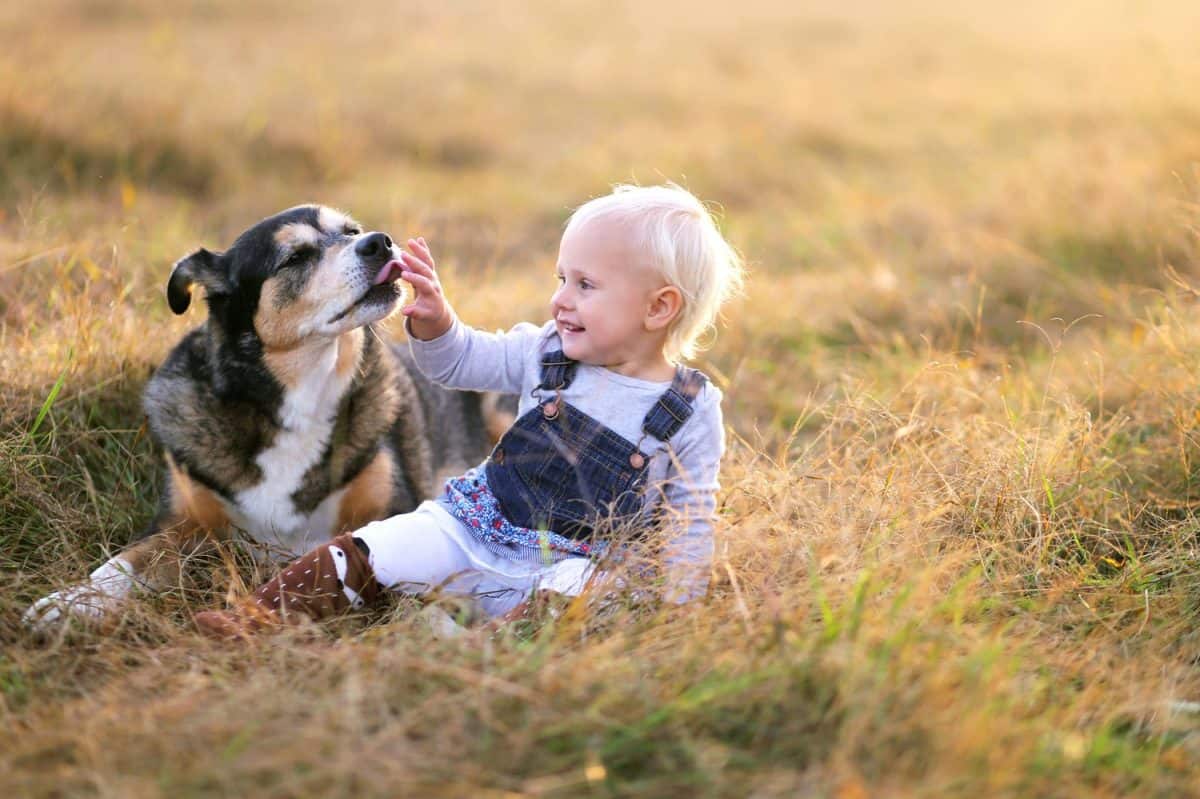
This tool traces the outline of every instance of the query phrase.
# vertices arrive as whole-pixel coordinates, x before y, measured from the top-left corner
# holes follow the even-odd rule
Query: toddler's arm
[[[531,347],[536,347],[540,329],[528,323],[519,324],[507,333],[487,333],[470,328],[459,321],[443,295],[432,255],[423,238],[408,239],[408,250],[402,253],[403,277],[412,287],[415,295],[412,303],[402,309],[410,337],[410,347],[418,368],[432,380],[451,388],[512,393],[520,393]]]
[[[719,485],[719,469],[725,446],[719,390],[709,384],[705,392],[716,392],[715,400],[696,408],[695,427],[681,440],[675,452],[670,480],[664,487],[664,496],[668,506],[668,523],[673,529],[664,549],[666,572],[666,600],[677,603],[683,603],[703,596],[707,589],[713,553],[713,522]]]

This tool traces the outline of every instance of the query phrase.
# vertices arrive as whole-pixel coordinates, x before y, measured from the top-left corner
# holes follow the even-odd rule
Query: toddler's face
[[[646,357],[649,344],[658,340],[644,325],[653,292],[664,284],[651,269],[641,263],[622,226],[607,219],[594,219],[566,232],[561,240],[557,270],[559,287],[551,299],[551,308],[566,356],[584,363],[601,366],[623,367]]]

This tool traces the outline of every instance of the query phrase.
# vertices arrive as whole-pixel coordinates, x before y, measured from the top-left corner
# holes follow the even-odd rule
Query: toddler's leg
[[[463,581],[455,576],[472,571],[473,563],[454,538],[443,531],[442,525],[455,522],[432,503],[424,503],[413,512],[370,523],[354,532],[353,536],[367,547],[369,564],[378,582],[388,590],[410,594],[424,594],[436,588],[451,588]]]
[[[545,604],[554,595],[574,597],[582,593],[597,576],[594,562],[584,557],[572,557],[559,562],[541,572],[532,584],[533,592],[523,597],[505,596],[481,603],[490,616],[497,617],[502,621],[510,621],[530,615],[539,604]]]
[[[271,626],[308,619],[319,620],[351,608],[356,609],[373,600],[383,588],[417,594],[424,593],[451,580],[458,573],[471,569],[470,561],[458,545],[441,531],[437,514],[424,505],[413,512],[374,522],[352,533],[346,533],[304,555],[259,589],[227,611],[208,611],[197,614],[195,621],[202,632],[220,638],[239,637]]]

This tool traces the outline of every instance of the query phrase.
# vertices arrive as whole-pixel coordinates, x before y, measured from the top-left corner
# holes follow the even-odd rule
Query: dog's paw
[[[93,589],[90,584],[85,583],[52,593],[40,599],[27,609],[22,618],[25,625],[39,632],[48,631],[69,617],[96,620],[104,616],[115,603],[113,598]]]
[[[86,621],[98,621],[112,613],[137,584],[129,564],[121,558],[112,558],[90,574],[88,581],[52,593],[38,600],[25,611],[22,618],[25,625],[37,632],[46,632],[70,618]]]

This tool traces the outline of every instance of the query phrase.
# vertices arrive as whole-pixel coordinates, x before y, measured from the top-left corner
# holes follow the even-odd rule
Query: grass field
[[[234,0],[20,0],[0,7],[0,497],[0,795],[9,796],[836,797],[1200,796],[1200,314],[1200,20],[1192,3],[785,2],[608,4],[363,1],[353,5]],[[628,606],[600,616],[577,609],[518,628],[438,639],[408,601],[245,653],[211,644],[194,633],[189,618],[250,577],[212,557],[181,590],[132,602],[114,631],[71,629],[46,642],[23,631],[19,616],[32,600],[83,575],[145,526],[157,499],[159,458],[144,429],[138,395],[153,367],[204,310],[173,318],[163,298],[170,263],[196,246],[224,247],[251,221],[302,201],[330,203],[395,236],[422,233],[438,250],[450,299],[468,322],[491,327],[544,318],[558,236],[569,209],[618,181],[679,181],[719,208],[724,231],[748,260],[750,280],[711,349],[696,362],[724,388],[729,436],[711,591],[706,601],[673,610]]]

